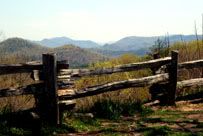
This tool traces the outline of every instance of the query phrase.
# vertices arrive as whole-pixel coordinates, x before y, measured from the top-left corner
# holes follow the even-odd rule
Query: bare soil
[[[184,134],[199,135],[203,135],[203,99],[195,99],[197,100],[187,101],[180,101],[176,103],[176,106],[150,106],[154,112],[154,113],[145,116],[137,115],[136,115],[129,117],[122,116],[120,120],[113,121],[111,120],[99,119],[100,126],[96,127],[92,130],[72,133],[66,134],[61,134],[57,136],[99,136],[108,135],[134,136],[149,135],[160,134],[158,133],[163,134],[168,133],[165,135],[176,134]]]

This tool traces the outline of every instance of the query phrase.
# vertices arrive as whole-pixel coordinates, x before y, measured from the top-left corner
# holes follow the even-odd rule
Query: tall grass
[[[76,109],[81,111],[82,110],[84,111],[92,108],[96,102],[106,100],[110,100],[114,102],[129,103],[135,102],[139,103],[144,101],[145,100],[150,98],[150,96],[148,92],[148,87],[144,87],[146,88],[133,88],[125,89],[113,92],[109,92],[105,93],[95,96],[84,98],[77,100],[77,102]],[[151,71],[149,70],[138,70],[140,71],[129,72],[117,73],[109,75],[95,76],[89,77],[85,77],[76,82],[76,88],[79,89],[85,88],[89,86],[92,86],[106,83],[115,81],[119,81],[128,79],[135,78],[143,77],[151,75]],[[118,58],[110,60],[111,61],[101,62],[97,63],[90,66],[91,69],[101,68],[112,67],[123,64],[132,63],[140,61],[144,61],[148,59],[149,58],[143,57],[143,58],[133,55],[126,54]]]
[[[27,95],[25,96],[17,96],[2,98],[0,98],[0,110],[5,108],[8,107],[12,110],[10,111],[16,111],[24,109],[32,108],[34,105],[34,99],[32,95]],[[20,73],[18,74],[0,75],[0,89],[9,88],[15,88],[27,85],[34,82],[30,77],[30,74]],[[9,64],[24,63],[29,61],[32,60],[26,57],[25,57],[13,55],[8,55],[10,56],[0,56],[0,63],[3,64]]]
[[[173,45],[170,50],[178,50],[179,52],[179,63],[184,62],[190,61],[203,59],[203,44],[201,40],[197,40],[186,42],[183,39],[182,42],[178,42]],[[196,78],[201,78],[203,75],[202,68],[192,68],[194,69],[184,70],[184,69],[178,72],[178,80],[184,80]],[[200,88],[188,88],[181,90],[177,90],[177,94],[180,95],[184,95],[189,93],[193,93],[197,91],[201,91],[202,89],[202,87],[198,87]]]

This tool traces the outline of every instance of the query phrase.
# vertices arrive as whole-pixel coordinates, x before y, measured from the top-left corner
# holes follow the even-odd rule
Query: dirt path
[[[77,131],[77,132],[66,134],[61,134],[57,136],[102,136],[106,135],[108,136],[112,135],[117,136],[129,136],[154,135],[198,135],[203,136],[203,105],[202,101],[203,99],[198,99],[200,100],[186,101],[182,101],[176,102],[177,106],[170,107],[156,106],[150,107],[155,111],[151,114],[143,116],[139,115],[136,115],[132,117],[121,117],[121,119],[116,121],[108,120],[101,119],[97,120],[99,125],[90,125],[86,129]],[[82,124],[85,125],[87,124]]]

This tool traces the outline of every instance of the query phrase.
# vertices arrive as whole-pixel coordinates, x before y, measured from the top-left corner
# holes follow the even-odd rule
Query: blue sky
[[[201,16],[203,12],[203,0],[0,0],[0,29],[7,38],[12,37],[20,37],[28,39],[37,40],[53,37],[66,36],[75,39],[89,39],[98,42],[103,42],[114,41],[127,36],[148,36],[163,35],[169,32],[169,34],[194,34],[194,22],[197,22],[198,31],[201,32]]]

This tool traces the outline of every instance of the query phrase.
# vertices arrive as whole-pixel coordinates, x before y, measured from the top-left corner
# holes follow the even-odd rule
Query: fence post
[[[178,51],[172,51],[171,54],[171,64],[169,66],[169,80],[168,97],[167,104],[170,105],[175,105],[176,90],[177,84],[177,76],[178,60]]]
[[[160,57],[159,53],[154,53],[153,55],[153,59],[159,59]]]
[[[159,53],[154,53],[153,55],[153,59],[159,59],[160,57]],[[157,72],[158,68],[151,68],[153,75],[156,75],[156,70]]]
[[[43,54],[43,65],[44,83],[44,90],[41,98],[42,104],[40,109],[44,117],[45,121],[46,121],[53,125],[58,125],[59,123],[59,110],[57,92],[57,67],[56,54],[52,53],[54,54]]]

